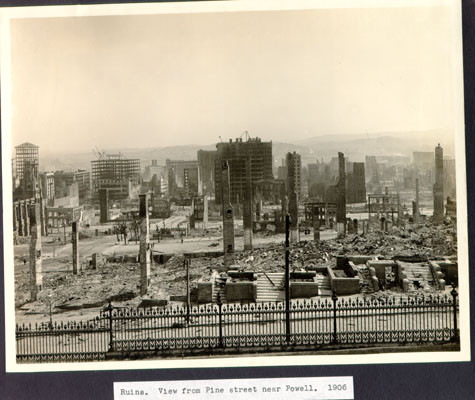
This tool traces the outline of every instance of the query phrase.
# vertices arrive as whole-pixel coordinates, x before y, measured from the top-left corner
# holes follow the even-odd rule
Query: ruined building
[[[443,149],[439,143],[435,150],[435,182],[433,186],[434,218],[438,220],[442,219],[444,215],[444,172],[443,153]]]
[[[214,150],[212,151],[198,150],[197,154],[199,173],[201,178],[202,184],[202,191],[204,195],[210,195],[214,196],[215,194],[214,184],[215,180],[215,165],[216,151]]]
[[[215,196],[217,204],[221,203],[222,183],[222,176],[221,171],[222,161],[226,159],[229,167],[230,197],[232,205],[243,204],[246,181],[246,159],[250,156],[251,164],[251,178],[252,182],[256,182],[260,180],[273,180],[272,165],[272,142],[262,142],[260,138],[248,138],[245,142],[240,137],[234,141],[224,142],[216,144],[217,150],[215,161]]]
[[[233,264],[234,260],[235,241],[234,232],[234,212],[231,204],[230,187],[230,169],[227,161],[223,159],[221,166],[220,174],[221,190],[220,197],[222,206],[223,224],[223,240],[224,262],[224,266],[228,267]]]
[[[109,198],[112,200],[123,200],[131,197],[135,194],[135,190],[138,186],[140,182],[140,159],[129,159],[120,154],[107,154],[103,153],[99,159],[91,161],[92,171],[92,189],[94,198],[98,198],[100,189],[109,189]]]
[[[290,238],[291,244],[300,241],[299,234],[298,205],[299,205],[299,189],[301,161],[300,155],[294,152],[295,153],[287,153],[286,161],[287,171],[287,185],[286,185],[288,196],[288,205],[291,223],[290,228]]]
[[[55,171],[53,175],[54,179],[54,189],[55,197],[63,197],[68,196],[68,188],[74,184],[77,184],[78,190],[79,203],[84,204],[91,194],[91,175],[89,171],[78,169],[77,171],[71,172],[59,171]]]
[[[190,198],[194,195],[201,194],[201,181],[199,173],[198,160],[174,160],[166,159],[166,166],[168,170],[168,189],[170,196],[174,197],[179,196]]]
[[[346,187],[347,203],[364,203],[366,200],[366,194],[365,171],[365,167],[364,163],[360,162],[353,162],[353,172],[346,174]]]
[[[337,203],[336,217],[337,227],[337,233],[339,237],[346,236],[346,184],[345,161],[344,154],[340,152],[338,153],[339,169],[339,175],[338,182],[336,187]]]

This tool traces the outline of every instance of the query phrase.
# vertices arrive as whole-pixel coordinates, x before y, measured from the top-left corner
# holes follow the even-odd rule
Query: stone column
[[[320,240],[320,220],[317,216],[313,215],[313,222],[314,236],[314,240],[315,242],[319,242]]]
[[[252,245],[253,231],[252,233],[253,223],[253,196],[252,192],[251,169],[251,161],[249,156],[246,160],[246,175],[244,195],[243,208],[243,218],[244,240],[244,250],[252,250],[253,246]]]
[[[108,189],[99,189],[100,214],[100,224],[108,222],[110,218],[109,213],[109,196]]]
[[[23,201],[24,219],[24,236],[30,236],[31,234],[31,230],[30,215],[31,211],[30,208],[30,204],[28,200]]]
[[[296,180],[297,178],[296,153],[288,153],[286,158],[287,172],[287,185],[289,205],[290,223],[290,242],[295,243],[300,240],[299,235],[298,205],[298,201],[297,184]]]
[[[148,199],[147,194],[139,195],[140,202],[139,206],[140,228],[140,247],[139,251],[140,265],[140,295],[146,295],[150,281],[150,248],[149,225]]]
[[[221,193],[223,221],[223,240],[224,262],[224,266],[228,267],[234,263],[234,250],[235,246],[234,229],[234,212],[230,200],[230,186],[229,165],[227,161],[223,160],[221,168],[222,178],[221,180],[222,184],[222,193]]]
[[[443,149],[439,143],[435,150],[435,183],[433,186],[433,201],[434,207],[433,216],[435,220],[439,222],[443,219],[444,215],[444,192],[443,183],[444,179],[443,168]]]
[[[72,247],[73,269],[73,274],[78,274],[79,258],[78,246],[79,238],[79,229],[78,222],[73,220],[72,225]]]
[[[337,231],[337,237],[344,237],[346,234],[346,182],[345,161],[343,153],[339,152],[338,154],[339,172],[339,177],[337,187],[337,209],[336,213]]]
[[[415,182],[416,197],[415,204],[415,211],[413,216],[414,220],[414,222],[418,223],[420,218],[419,203],[419,179],[416,179]]]
[[[38,292],[42,290],[43,286],[42,277],[42,244],[41,237],[40,214],[40,208],[39,204],[32,204],[30,207],[30,219],[31,233],[29,253],[30,277],[30,293],[31,301],[36,301]]]

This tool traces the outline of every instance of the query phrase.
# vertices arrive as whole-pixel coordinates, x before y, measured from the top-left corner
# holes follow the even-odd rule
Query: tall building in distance
[[[215,170],[215,166],[216,150],[209,151],[203,150],[198,150],[197,154],[199,173],[202,183],[202,188],[203,194],[208,195],[214,195]]]
[[[243,204],[246,180],[246,158],[249,157],[251,165],[250,173],[252,182],[256,182],[260,180],[273,180],[272,165],[273,161],[272,154],[272,142],[262,142],[260,138],[255,138],[247,137],[246,142],[239,138],[234,141],[231,139],[227,142],[221,142],[216,145],[217,149],[215,161],[215,198],[217,203],[221,203],[222,181],[222,162],[227,161],[229,168],[230,198],[231,204]]]
[[[36,165],[39,165],[39,147],[29,142],[26,142],[20,145],[15,146],[15,163],[16,175],[17,179],[21,181],[24,175],[24,168],[25,162],[36,162]]]
[[[140,159],[129,159],[120,154],[107,154],[103,153],[99,159],[91,161],[92,171],[92,184],[93,196],[98,197],[99,189],[108,189],[109,197],[112,200],[122,200],[131,197],[133,188],[139,184],[140,180]]]
[[[288,182],[293,182],[291,187],[289,183],[289,190],[295,190],[295,191],[300,199],[302,192],[302,185],[301,172],[302,168],[301,163],[301,155],[295,152],[291,153],[288,153],[286,159],[286,164],[287,178]]]
[[[347,186],[347,203],[362,203],[366,202],[366,197],[365,174],[365,163],[361,162],[353,162],[353,171],[347,174],[346,184]]]

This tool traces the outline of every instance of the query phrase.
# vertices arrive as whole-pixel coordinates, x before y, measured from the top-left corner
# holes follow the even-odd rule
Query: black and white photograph
[[[215,366],[340,364],[390,362],[465,361],[470,359],[466,177],[463,113],[461,26],[459,4],[455,1],[343,5],[306,1],[266,3],[239,1],[41,9],[11,9],[2,14],[2,152],[6,365],[11,372],[141,368],[178,368]]]

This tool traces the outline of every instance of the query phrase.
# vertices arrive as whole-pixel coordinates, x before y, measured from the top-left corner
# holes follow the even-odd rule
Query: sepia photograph
[[[467,216],[460,8],[457,1],[422,1],[395,6],[387,1],[335,6],[319,1],[265,3],[240,1],[120,6],[11,9],[2,14],[2,137],[3,221],[7,371],[145,368],[152,359],[155,368],[250,365],[261,365],[388,362],[461,361],[470,359]]]

